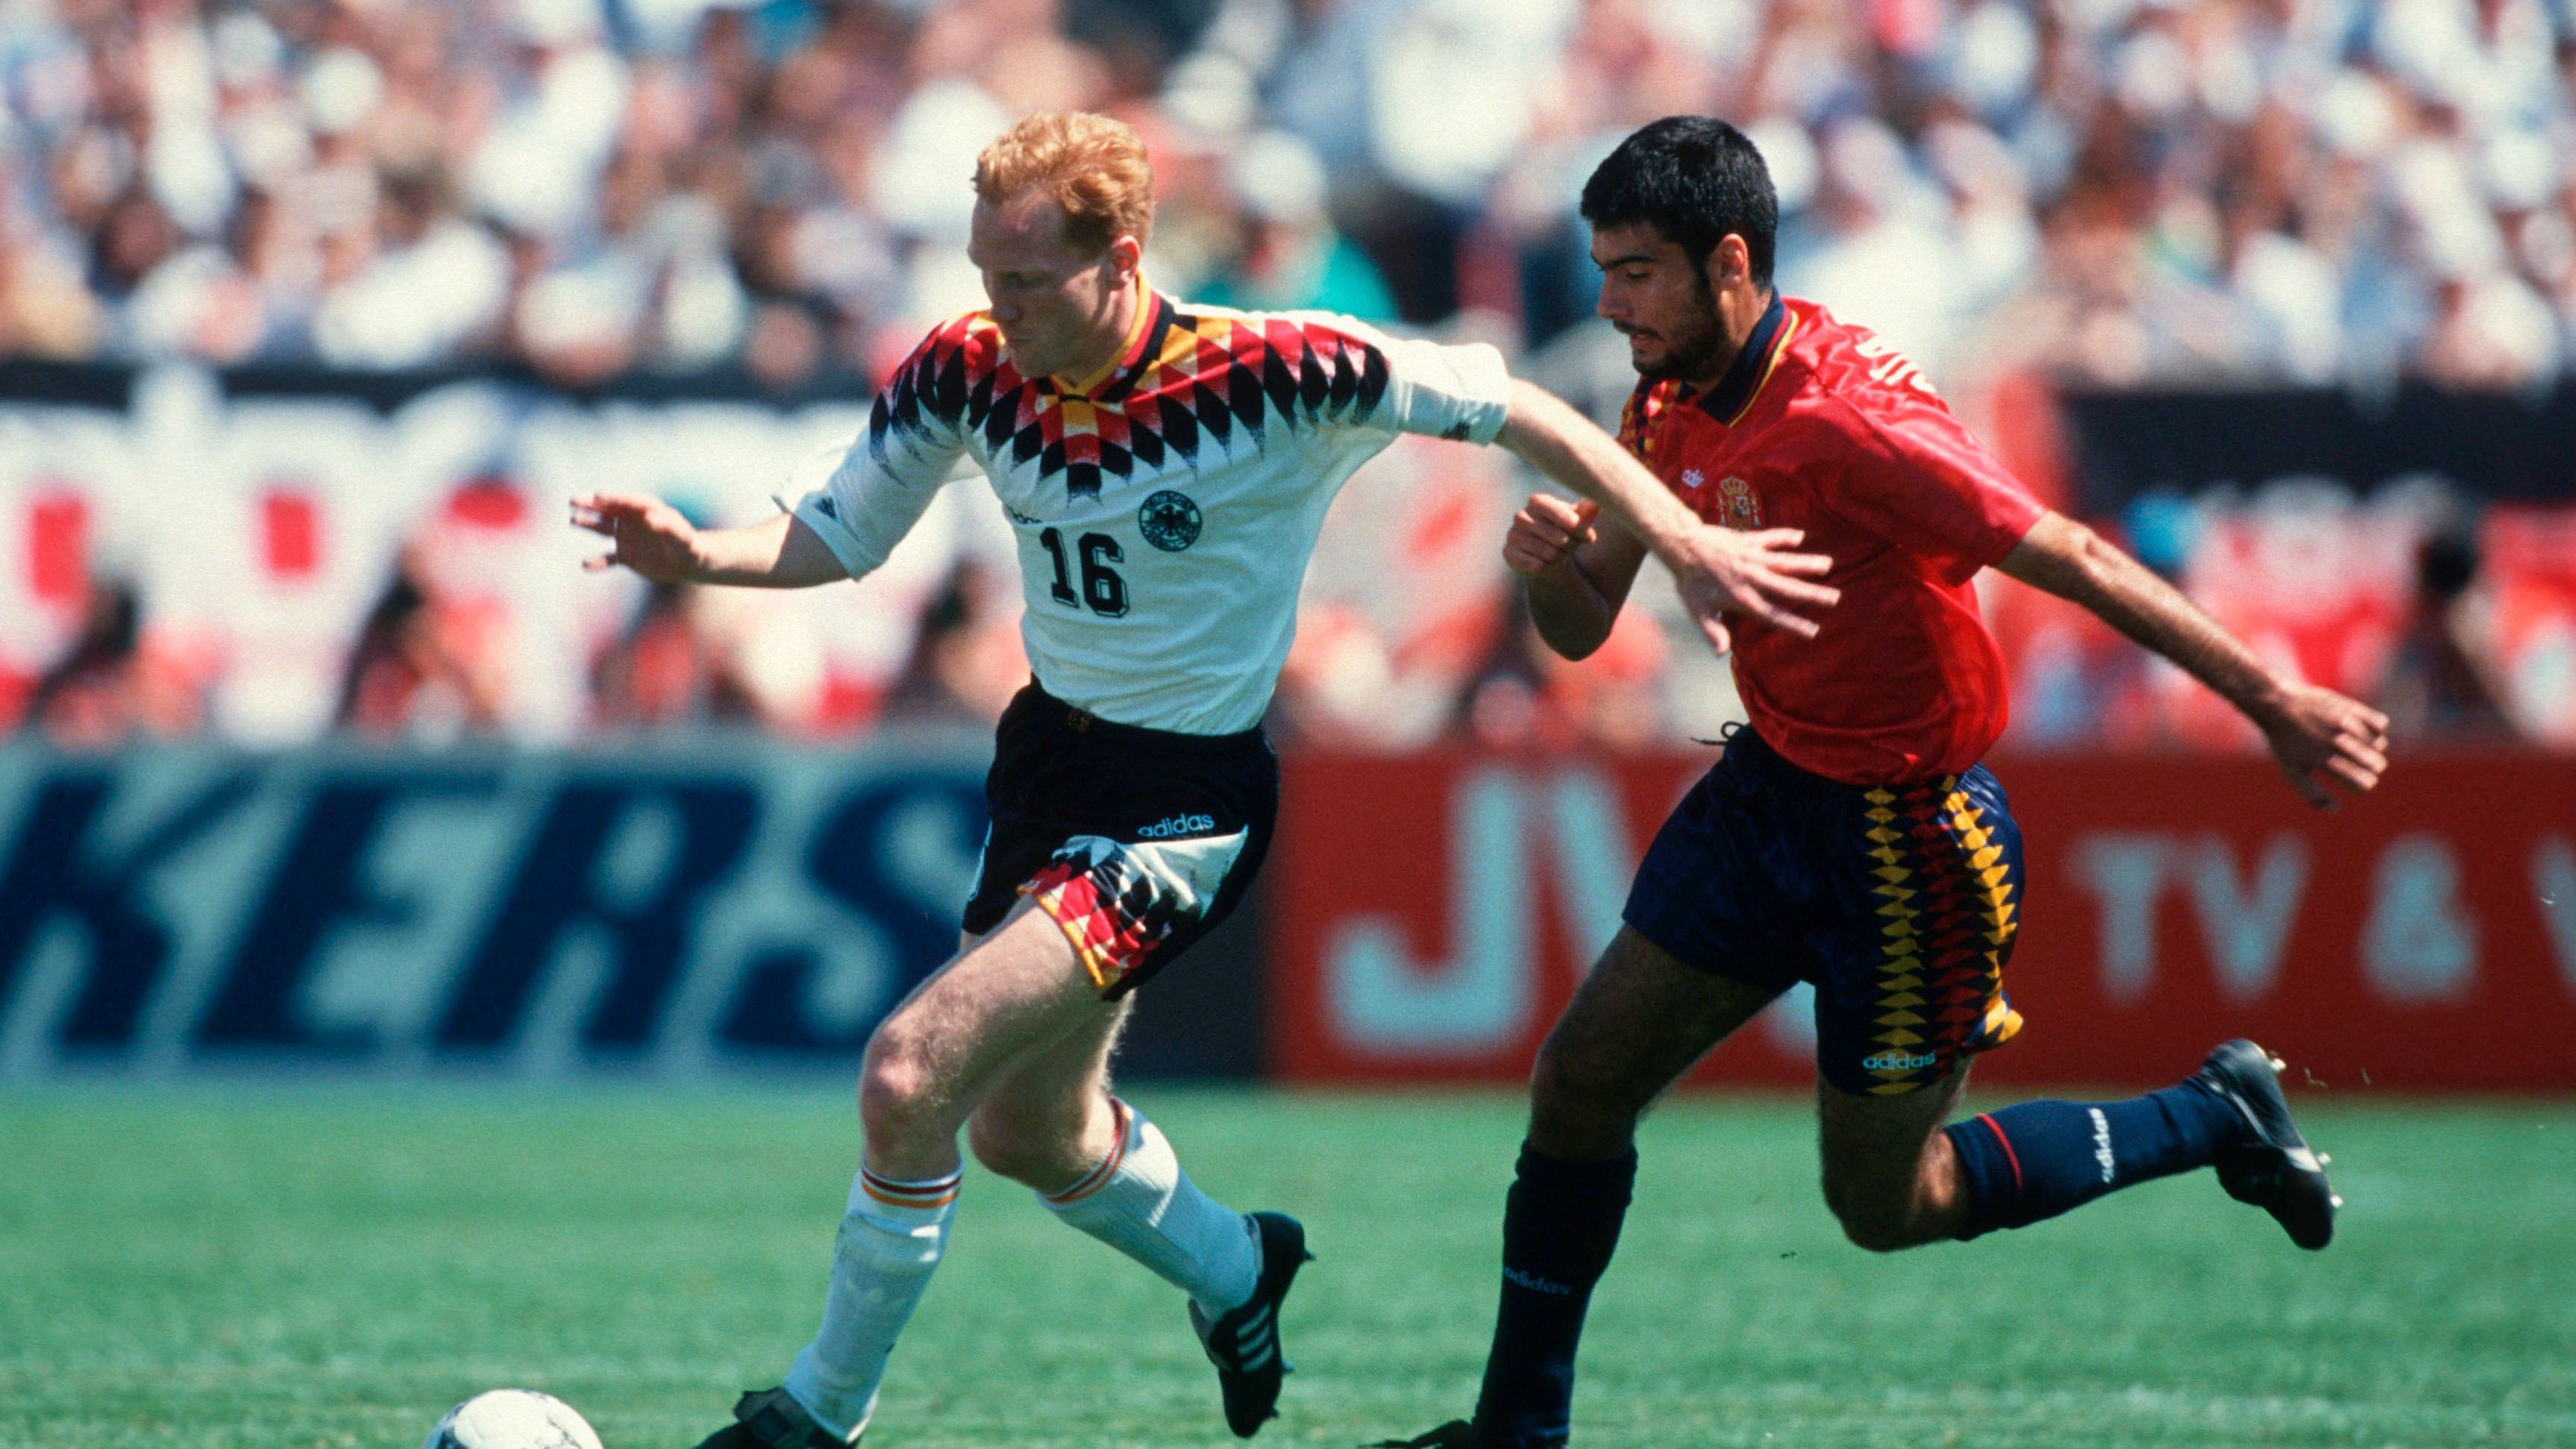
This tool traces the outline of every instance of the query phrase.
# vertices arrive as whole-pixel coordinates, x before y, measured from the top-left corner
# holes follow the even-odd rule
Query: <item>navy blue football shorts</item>
[[[2000,979],[2016,935],[2024,879],[2021,840],[2003,791],[1985,767],[1896,787],[1857,786],[1826,779],[1788,763],[1747,727],[1729,730],[1724,755],[1666,819],[1640,868],[1623,915],[1631,928],[1687,964],[1757,988],[1781,992],[1802,979],[1814,985],[1819,1073],[1829,1085],[1850,1093],[1898,1095],[1944,1080],[1964,1057],[2002,1044],[2022,1026]]]

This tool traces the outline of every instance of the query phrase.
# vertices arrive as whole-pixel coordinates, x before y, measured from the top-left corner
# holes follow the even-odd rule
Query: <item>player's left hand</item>
[[[1817,635],[1819,624],[1790,606],[1821,610],[1839,603],[1839,589],[1809,581],[1830,571],[1833,562],[1828,555],[1796,552],[1804,537],[1802,530],[1786,528],[1745,531],[1703,524],[1674,542],[1666,558],[1682,598],[1717,654],[1731,650],[1732,638],[1722,615],[1737,610],[1809,639]]]
[[[2282,685],[2278,701],[2258,722],[2276,759],[2291,784],[2312,806],[2329,811],[2338,808],[2338,798],[2325,782],[2330,781],[2355,797],[2373,788],[2387,768],[2388,718],[2377,710],[2339,693],[2309,684],[2292,682]]]

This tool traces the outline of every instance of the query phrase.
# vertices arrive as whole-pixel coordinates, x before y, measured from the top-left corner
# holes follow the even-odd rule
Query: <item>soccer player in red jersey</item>
[[[1853,1243],[1882,1252],[2036,1222],[2137,1182],[2209,1165],[2229,1194],[2269,1210],[2302,1248],[2325,1246],[2339,1199],[2288,1115],[2269,1055],[2247,1041],[2223,1043],[2180,1085],[2120,1103],[2030,1102],[1949,1124],[1973,1055],[2006,1043],[2022,1026],[2001,985],[2019,921],[2022,843],[2001,787],[1979,761],[2006,725],[2005,670],[1970,583],[1987,566],[2076,602],[2191,673],[2259,726],[2293,787],[2317,807],[2373,787],[2385,766],[2386,718],[2352,699],[2279,675],[2176,592],[2084,526],[2047,510],[1978,443],[1900,355],[1813,303],[1781,297],[1770,284],[1777,204],[1759,153],[1723,121],[1678,116],[1637,131],[1588,180],[1582,206],[1603,278],[1598,311],[1628,338],[1641,382],[1626,408],[1621,440],[1703,517],[1830,557],[1840,602],[1810,638],[1749,618],[1733,623],[1734,673],[1750,720],[1661,829],[1638,873],[1621,928],[1548,1038],[1533,1075],[1531,1123],[1507,1200],[1500,1313],[1476,1415],[1409,1442],[1490,1449],[1569,1442],[1575,1348],[1589,1297],[1614,1248],[1635,1173],[1634,1125],[1647,1106],[1700,1057],[1801,979],[1815,986],[1824,1196]],[[1549,646],[1578,659],[1603,643],[1644,557],[1640,544],[1584,506],[1539,495],[1517,515],[1504,546]]]

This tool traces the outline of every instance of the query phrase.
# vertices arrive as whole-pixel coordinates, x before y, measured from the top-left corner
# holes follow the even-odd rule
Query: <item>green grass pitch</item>
[[[685,1449],[720,1422],[735,1390],[775,1381],[812,1326],[856,1138],[846,1092],[24,1090],[0,1096],[0,1445],[104,1449],[412,1448],[445,1406],[485,1386],[542,1386],[583,1408],[613,1449]],[[1589,1445],[2576,1445],[2576,1104],[2370,1103],[2316,1093],[2300,1103],[2351,1204],[2332,1250],[2304,1255],[2204,1174],[2141,1188],[2034,1230],[1880,1259],[1843,1245],[1816,1196],[1810,1109],[1779,1097],[1684,1099],[1649,1122],[1638,1203],[1587,1338],[1576,1442]],[[1300,1212],[1320,1253],[1284,1316],[1297,1375],[1263,1444],[1348,1446],[1465,1411],[1494,1303],[1498,1208],[1519,1126],[1509,1095],[1322,1096],[1146,1090],[1138,1094],[1202,1181],[1228,1201]],[[896,1356],[870,1449],[1221,1445],[1213,1383],[1170,1289],[1041,1213],[1022,1189],[973,1172],[948,1260]]]

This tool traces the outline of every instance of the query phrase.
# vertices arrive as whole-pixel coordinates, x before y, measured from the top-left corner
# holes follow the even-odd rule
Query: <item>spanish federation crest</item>
[[[1722,478],[1719,484],[1722,517],[1719,521],[1728,527],[1748,530],[1763,527],[1759,500],[1748,481],[1732,475]]]
[[[1178,552],[1189,548],[1199,537],[1203,525],[1200,510],[1187,495],[1168,489],[1155,492],[1144,501],[1138,512],[1138,526],[1147,542],[1163,551]]]

